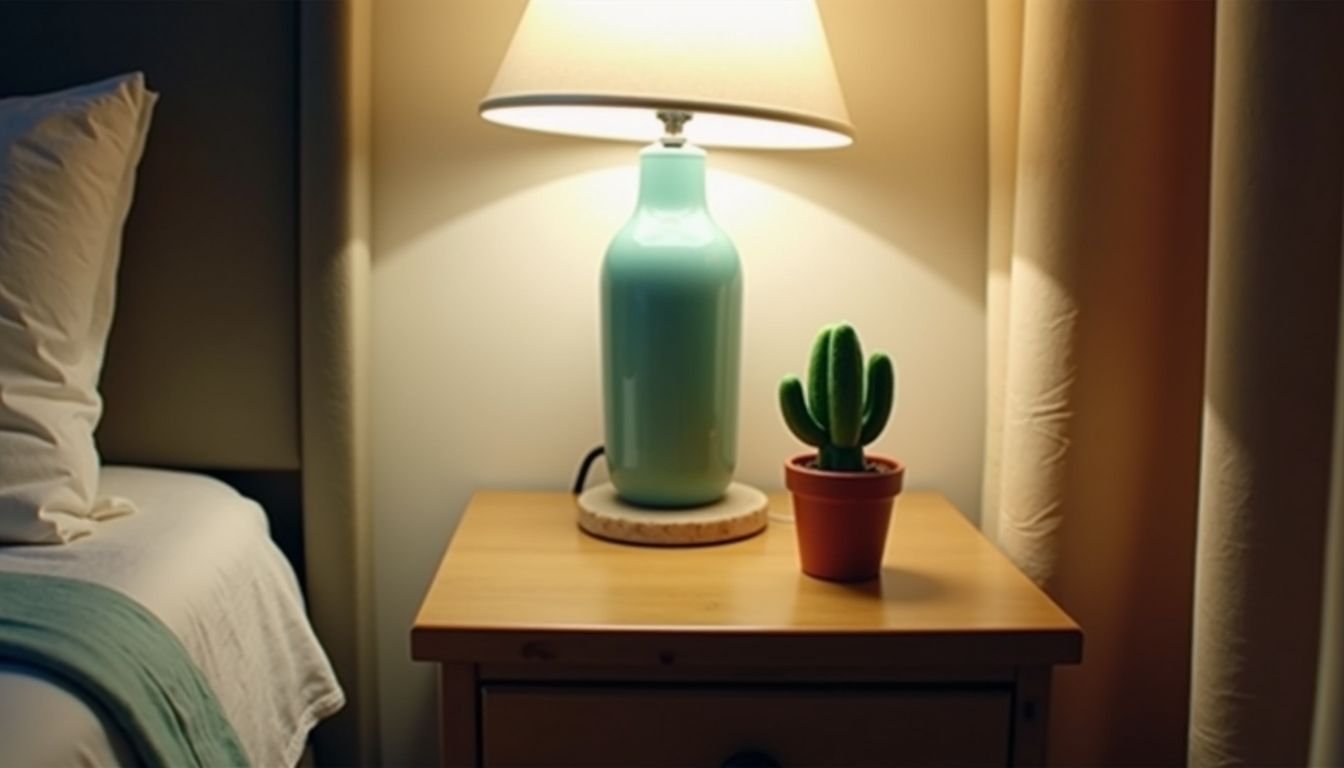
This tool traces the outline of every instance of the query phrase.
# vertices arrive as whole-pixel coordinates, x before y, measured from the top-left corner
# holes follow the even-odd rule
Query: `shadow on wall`
[[[711,151],[711,167],[753,178],[827,208],[914,258],[976,304],[983,300],[986,216],[969,214],[968,196],[983,196],[985,168],[984,9],[981,0],[889,3],[882,0],[822,0],[820,6],[857,136],[856,144],[843,150],[788,152]],[[451,4],[403,3],[425,19],[403,27],[425,39],[400,39],[396,82],[379,79],[375,93],[380,129],[396,131],[376,141],[386,151],[374,161],[381,173],[396,180],[395,187],[374,192],[384,202],[377,213],[379,247],[374,262],[391,258],[429,231],[523,190],[595,170],[636,165],[637,146],[537,134],[488,124],[476,114],[476,104],[487,89],[524,6],[523,0],[510,0],[461,8]],[[522,215],[547,216],[545,207]]]

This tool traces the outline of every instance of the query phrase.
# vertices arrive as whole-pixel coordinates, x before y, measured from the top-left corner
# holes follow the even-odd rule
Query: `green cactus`
[[[863,356],[857,333],[847,323],[823,327],[813,346],[808,375],[808,391],[805,399],[803,384],[797,376],[788,376],[780,383],[779,396],[782,413],[789,428],[802,442],[818,448],[818,468],[830,471],[862,472],[867,469],[862,447],[876,440],[887,423],[894,399],[895,379],[893,364],[888,356],[879,352],[869,358],[866,371],[866,394]]]

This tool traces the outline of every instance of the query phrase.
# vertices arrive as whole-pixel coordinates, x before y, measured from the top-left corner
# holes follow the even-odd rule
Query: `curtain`
[[[315,629],[345,691],[346,706],[314,731],[315,757],[318,765],[376,765],[379,757],[378,689],[368,469],[369,187],[372,0],[340,0],[336,2],[300,3],[299,113],[301,123],[299,240],[300,266],[299,302],[303,464],[304,544],[308,573],[305,593]]]
[[[1311,747],[1313,718],[1330,706],[1330,650],[1340,639],[1323,642],[1331,474],[1340,461],[1333,449],[1344,173],[1344,3],[1084,2],[1077,0],[989,0],[990,186],[988,409],[982,526],[992,538],[1084,627],[1084,663],[1055,672],[1050,757],[1060,764],[1162,765],[1305,764]]]

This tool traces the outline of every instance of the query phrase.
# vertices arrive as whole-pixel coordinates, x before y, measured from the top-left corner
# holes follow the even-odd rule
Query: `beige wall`
[[[384,757],[389,764],[426,763],[434,753],[433,670],[408,660],[407,630],[425,585],[471,491],[482,486],[565,489],[583,452],[601,441],[596,286],[602,250],[634,205],[636,147],[522,133],[486,124],[474,114],[523,6],[522,0],[378,0],[374,5],[374,90],[372,471]],[[859,140],[850,150],[804,154],[711,153],[710,205],[741,251],[746,282],[739,478],[766,488],[780,487],[782,459],[800,448],[783,427],[775,406],[775,383],[787,372],[802,372],[813,333],[823,323],[846,318],[857,326],[867,348],[890,351],[901,371],[899,410],[876,448],[908,462],[910,487],[940,489],[972,516],[978,514],[983,411],[986,190],[985,40],[983,0],[822,0],[821,8]]]

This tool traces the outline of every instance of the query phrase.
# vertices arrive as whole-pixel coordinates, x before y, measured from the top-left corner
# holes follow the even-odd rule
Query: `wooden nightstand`
[[[411,633],[412,656],[441,664],[441,739],[445,764],[630,766],[809,765],[951,765],[1030,764],[1043,762],[1051,666],[1080,661],[1082,636],[1076,624],[1021,574],[940,495],[907,492],[897,502],[881,580],[852,586],[817,581],[800,573],[792,524],[774,521],[764,534],[742,542],[701,548],[647,548],[602,542],[576,528],[574,497],[561,493],[484,492],[474,496],[430,586]],[[790,515],[789,496],[771,496],[772,513]]]

